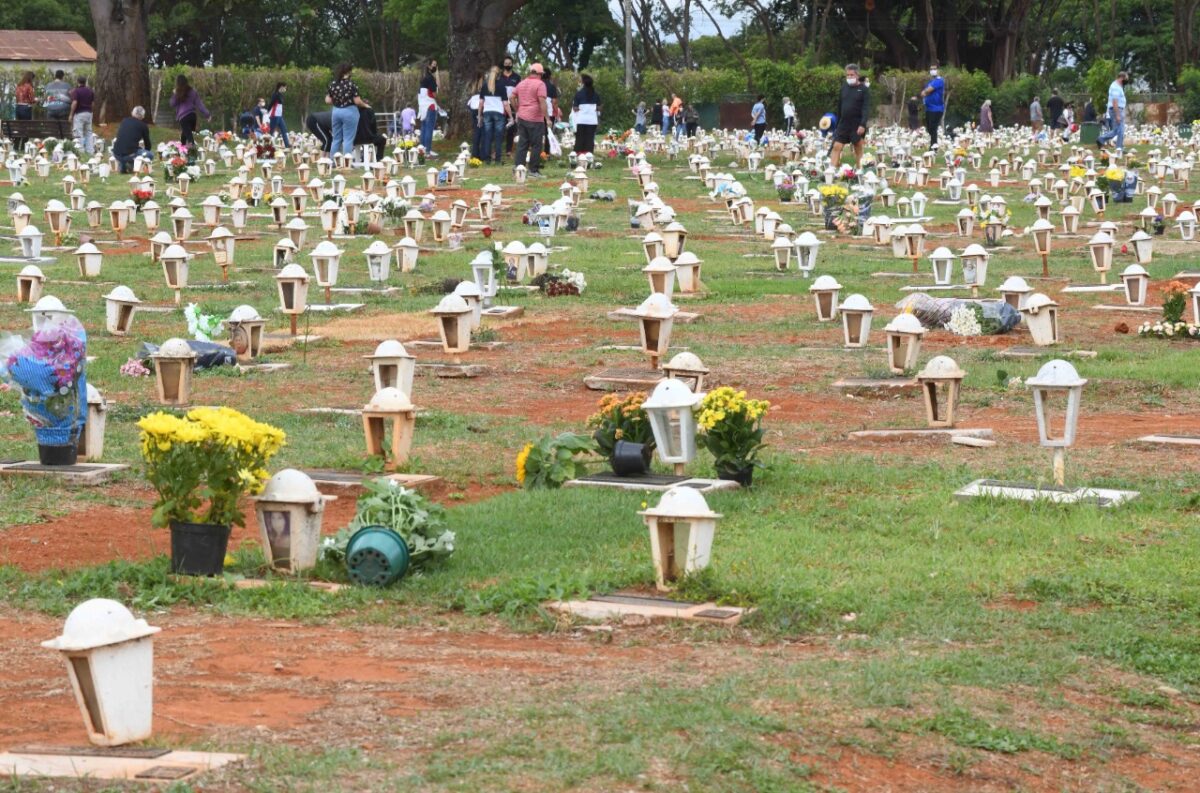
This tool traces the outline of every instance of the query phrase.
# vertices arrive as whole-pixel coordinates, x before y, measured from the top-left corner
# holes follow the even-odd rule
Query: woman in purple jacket
[[[211,119],[211,114],[205,106],[195,89],[191,87],[187,77],[180,73],[176,80],[175,89],[170,99],[170,105],[175,109],[176,117],[181,129],[180,142],[186,145],[194,144],[194,134],[197,124],[197,113],[201,114],[207,119]]]

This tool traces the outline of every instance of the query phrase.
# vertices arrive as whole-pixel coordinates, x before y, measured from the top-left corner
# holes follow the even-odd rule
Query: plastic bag
[[[194,371],[225,365],[235,365],[237,361],[236,354],[233,348],[218,343],[188,340],[188,345],[197,356],[193,366]],[[137,357],[144,361],[150,360],[150,356],[158,351],[158,345],[144,342],[139,350]]]
[[[548,127],[546,131],[550,154],[551,156],[558,157],[562,155],[562,147],[552,128]]]
[[[1006,302],[992,300],[984,301],[955,298],[936,298],[924,293],[917,292],[907,296],[896,304],[896,308],[901,311],[908,310],[915,315],[924,327],[940,329],[945,327],[954,311],[963,305],[971,303],[979,304],[982,308],[984,319],[993,321],[996,327],[995,333],[1006,333],[1018,325],[1021,318],[1019,312]]]

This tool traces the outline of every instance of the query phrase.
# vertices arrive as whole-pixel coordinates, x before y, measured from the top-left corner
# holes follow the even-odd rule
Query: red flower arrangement
[[[153,192],[148,190],[138,189],[132,190],[132,199],[139,210],[149,201],[153,198]]]

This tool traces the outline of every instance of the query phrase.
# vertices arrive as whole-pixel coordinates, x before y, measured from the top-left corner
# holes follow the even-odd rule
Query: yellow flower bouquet
[[[846,187],[835,184],[830,185],[820,185],[818,188],[824,207],[840,207],[846,200],[849,195],[849,191]]]
[[[707,393],[701,402],[697,416],[701,444],[713,454],[718,475],[729,474],[728,478],[739,478],[735,475],[744,475],[758,464],[757,455],[764,446],[762,420],[770,406],[768,401],[747,398],[746,392],[727,387],[721,387]]]
[[[272,426],[258,422],[231,408],[195,408],[182,418],[165,412],[157,412],[144,416],[138,423],[141,433],[141,450],[147,478],[157,493],[151,523],[157,527],[179,524],[246,525],[238,502],[242,494],[259,494],[269,476],[266,465],[285,443],[285,433]]]

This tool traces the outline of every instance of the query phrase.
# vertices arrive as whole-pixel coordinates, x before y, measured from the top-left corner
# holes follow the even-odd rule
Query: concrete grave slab
[[[915,378],[860,378],[856,377],[839,379],[832,384],[832,388],[845,394],[851,394],[857,396],[868,396],[887,397],[901,394],[916,393],[920,391],[920,386]]]
[[[1162,310],[1161,306],[1146,306],[1114,305],[1101,304],[1092,306],[1092,310],[1097,310],[1110,312],[1127,313],[1161,314]]]
[[[430,374],[437,377],[457,379],[462,378],[474,378],[484,375],[487,371],[487,367],[482,365],[453,363],[417,363],[414,370],[419,374]]]
[[[1068,357],[1093,358],[1097,355],[1095,351],[1082,350],[1068,351],[1063,351],[1053,347],[1040,347],[1014,346],[996,352],[994,357],[1019,359],[1024,358],[1051,357]]]
[[[1200,436],[1173,435],[1165,434],[1153,434],[1137,438],[1137,442],[1141,443],[1159,445],[1195,446],[1200,447]]]
[[[495,305],[481,310],[481,317],[495,319],[513,319],[523,316],[525,309],[520,306],[495,306]]]
[[[23,751],[19,748],[0,755],[0,774],[7,777],[91,779],[100,780],[134,780],[160,783],[194,779],[202,774],[243,760],[245,756],[237,754],[183,751],[169,751],[156,757],[142,757],[117,754],[75,753],[48,753],[44,751]],[[96,747],[77,747],[90,750]]]
[[[908,429],[866,430],[850,432],[847,436],[853,439],[914,439],[935,437],[946,437],[952,440],[958,437],[969,437],[979,439],[990,438],[993,434],[993,430],[989,428],[916,428]]]
[[[617,321],[624,320],[638,320],[638,316],[635,309],[629,308],[621,308],[608,312],[607,319]],[[678,311],[673,316],[673,322],[683,324],[690,324],[695,322],[701,318],[701,315],[693,312]]]
[[[972,482],[954,494],[958,500],[967,500],[978,498],[1000,498],[1030,502],[1044,500],[1066,504],[1090,504],[1106,508],[1118,506],[1139,496],[1139,492],[1086,487],[1070,488],[1066,487],[1040,486],[1032,483],[1008,482],[997,480],[981,479]]]
[[[697,603],[673,600],[666,598],[613,594],[615,595],[595,596],[585,601],[556,601],[545,604],[547,608],[584,619],[600,621],[622,620],[630,616],[644,617],[650,620],[672,620],[699,621],[732,626],[738,624],[743,616],[752,610],[738,607],[721,606],[711,603]]]
[[[735,490],[740,488],[739,484],[731,480],[700,478],[661,474],[646,474],[639,476],[619,476],[611,472],[600,472],[565,482],[563,487],[597,487],[644,491],[664,492],[674,487],[691,487],[702,493],[707,493],[722,490]]]
[[[1114,284],[1074,285],[1065,287],[1060,291],[1063,293],[1099,293],[1118,292],[1123,291],[1123,285],[1119,283]]]
[[[379,474],[371,474],[355,471],[341,471],[326,469],[314,469],[303,471],[315,483],[319,485],[348,487],[361,485],[366,479],[386,478],[406,487],[417,488],[441,481],[441,477],[425,474],[407,474],[401,473]]]
[[[318,303],[309,303],[307,307],[309,311],[322,313],[345,312],[354,312],[363,308],[365,304],[359,303],[334,303],[330,304]]]
[[[641,368],[613,368],[590,374],[584,378],[584,384],[588,389],[601,391],[650,390],[666,377],[662,372]]]
[[[79,463],[67,466],[45,466],[36,461],[17,461],[13,462],[0,463],[0,476],[28,476],[56,478],[71,484],[90,486],[106,483],[116,472],[128,469],[129,465],[104,463]]]

